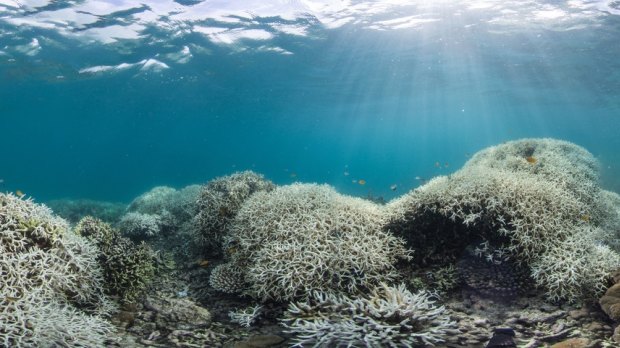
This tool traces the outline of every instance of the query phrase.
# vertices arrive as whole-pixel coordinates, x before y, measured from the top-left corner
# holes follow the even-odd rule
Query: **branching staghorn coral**
[[[261,313],[262,307],[261,305],[251,306],[246,308],[235,311],[230,311],[228,314],[232,322],[234,322],[244,327],[249,327],[253,325],[258,319]]]
[[[414,251],[417,264],[430,264],[456,259],[468,244],[482,240],[490,242],[494,249],[506,251],[516,262],[532,267],[531,275],[537,285],[548,290],[549,298],[553,300],[565,299],[571,301],[599,295],[612,269],[619,266],[615,253],[601,245],[611,242],[613,233],[607,227],[613,218],[612,195],[606,194],[598,185],[596,160],[584,149],[566,142],[549,139],[524,139],[485,149],[477,154],[460,170],[448,177],[438,177],[421,187],[389,203],[386,208],[389,221],[385,228],[407,239]],[[605,258],[595,263],[589,260],[595,255]]]
[[[445,341],[447,335],[458,333],[457,324],[450,319],[443,306],[436,306],[430,293],[423,291],[411,293],[402,284],[396,287],[381,284],[367,296],[351,298],[344,295],[314,291],[307,300],[290,304],[282,322],[288,333],[294,334],[295,346],[332,347],[350,347],[354,346],[375,347],[412,347],[431,346]]]
[[[97,261],[98,250],[85,239],[72,233],[64,220],[53,215],[48,208],[9,194],[0,194],[0,295],[0,346],[17,347],[50,346],[48,345],[103,347],[107,336],[114,327],[104,319],[116,308],[104,294],[102,272]]]
[[[214,179],[203,186],[198,199],[198,203],[199,211],[194,221],[195,228],[197,232],[194,237],[197,243],[212,249],[216,252],[221,252],[219,250],[230,232],[230,224],[239,210],[243,202],[256,192],[266,191],[267,192],[273,190],[276,186],[270,181],[265,179],[262,175],[249,171],[245,171]]]
[[[164,186],[157,186],[135,198],[129,205],[127,209],[128,212],[139,212],[145,214],[160,214],[162,211],[167,209],[168,203],[176,193],[178,191],[172,187]]]
[[[160,216],[155,214],[148,214],[133,212],[129,212],[122,217],[118,225],[119,228],[125,236],[129,237],[135,240],[143,240],[155,237],[160,234],[161,226],[162,222]]]
[[[153,237],[163,237],[172,236],[181,231],[185,231],[190,229],[190,223],[197,213],[198,209],[197,201],[200,191],[200,185],[190,185],[178,190],[170,187],[162,186],[155,187],[149,191],[144,193],[133,200],[127,209],[127,213],[123,216],[118,225],[122,233],[136,240],[153,239]]]
[[[364,288],[395,279],[398,275],[394,266],[399,259],[408,258],[410,253],[404,248],[404,241],[381,230],[385,220],[380,206],[365,200],[341,195],[328,185],[302,184],[294,184],[277,188],[270,192],[257,192],[244,202],[231,227],[233,240],[237,242],[237,250],[233,257],[233,263],[245,271],[246,279],[250,283],[248,291],[254,297],[265,299],[288,300],[309,295],[313,290],[356,292]]]

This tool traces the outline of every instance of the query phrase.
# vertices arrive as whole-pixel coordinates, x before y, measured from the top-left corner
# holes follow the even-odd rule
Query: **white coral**
[[[232,225],[233,238],[239,242],[239,250],[235,256],[241,266],[247,268],[247,275],[253,295],[259,298],[285,300],[307,295],[315,289],[354,292],[360,288],[396,278],[397,273],[394,266],[397,260],[409,256],[403,241],[382,230],[384,216],[380,206],[368,201],[338,194],[334,189],[326,185],[304,184],[294,184],[277,188],[273,192],[257,192],[243,204]]]
[[[270,181],[265,179],[262,175],[249,171],[243,171],[226,176],[215,178],[202,187],[197,201],[198,209],[198,213],[193,221],[196,232],[194,236],[196,242],[200,245],[210,247],[220,248],[222,244],[229,234],[229,230],[230,224],[239,210],[243,202],[256,192],[273,190],[276,186]]]
[[[123,234],[131,238],[140,239],[145,239],[154,237],[160,235],[162,221],[159,215],[134,212],[129,212],[120,219],[119,228]]]
[[[228,314],[232,322],[234,322],[244,327],[249,327],[253,325],[257,321],[260,314],[262,310],[262,305],[254,305],[256,306],[251,306],[244,309],[234,311],[230,311]]]
[[[102,347],[108,333],[113,332],[113,326],[104,319],[114,308],[103,289],[102,270],[97,262],[98,250],[85,239],[72,233],[65,221],[52,215],[50,210],[29,200],[24,200],[9,194],[0,194],[0,295],[0,346],[12,347],[47,346],[52,342],[61,346],[83,346]],[[87,311],[82,308],[92,309]]]
[[[617,248],[620,222],[620,199],[614,194],[601,190],[598,183],[597,161],[591,154],[577,145],[553,139],[524,139],[484,149],[472,157],[463,168],[449,177],[435,178],[425,185],[389,203],[387,207],[389,221],[387,228],[409,240],[418,257],[425,262],[457,255],[462,247],[480,238],[500,242],[502,256],[508,254],[517,262],[530,266],[535,283],[548,290],[549,298],[573,300],[599,295],[607,277],[605,274],[620,266],[616,252],[596,248],[601,243]],[[591,262],[593,255],[603,258],[597,263]],[[497,261],[497,255],[485,255],[492,261]]]
[[[310,298],[305,301],[289,304],[288,310],[282,323],[289,333],[294,334],[295,346],[338,347],[364,346],[369,347],[406,347],[432,345],[444,342],[447,335],[458,333],[456,323],[450,319],[443,306],[436,306],[431,294],[424,291],[413,294],[402,284],[396,287],[381,284],[367,296],[355,298],[337,294],[313,291]]]

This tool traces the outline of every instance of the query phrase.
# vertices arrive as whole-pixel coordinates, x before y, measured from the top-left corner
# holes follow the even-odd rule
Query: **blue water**
[[[393,198],[423,183],[423,179],[456,171],[476,150],[505,141],[525,137],[553,137],[575,142],[589,150],[601,160],[603,187],[620,192],[620,12],[614,2],[514,2],[454,1],[429,7],[414,4],[379,6],[380,2],[354,2],[330,12],[306,12],[308,2],[279,2],[268,10],[250,2],[231,9],[222,1],[187,2],[157,1],[147,9],[137,2],[106,0],[116,6],[86,25],[65,19],[83,12],[91,2],[69,3],[40,1],[15,5],[9,0],[0,0],[0,191],[20,190],[40,200],[68,198],[127,201],[158,184],[179,187],[246,169],[256,170],[280,185],[295,181],[329,183],[345,194]],[[139,24],[136,36],[104,37],[101,28],[130,28]],[[199,20],[169,19],[174,15],[163,4],[185,14],[200,13]],[[209,36],[202,27],[215,27],[235,35],[228,37]],[[399,27],[397,20],[411,16],[424,20]],[[303,28],[301,33],[278,31],[281,25]],[[336,25],[325,18],[354,18],[345,24]],[[216,18],[218,5],[234,15]],[[259,36],[233,39],[245,30]],[[149,58],[166,65],[167,69],[145,63]],[[192,56],[180,54],[187,47]]]

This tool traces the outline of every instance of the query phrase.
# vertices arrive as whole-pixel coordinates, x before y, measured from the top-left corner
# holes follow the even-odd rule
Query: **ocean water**
[[[125,202],[157,185],[180,187],[249,168],[282,185],[293,181],[329,183],[342,193],[390,199],[422,184],[426,179],[458,170],[470,155],[488,146],[525,137],[552,137],[578,143],[601,160],[603,187],[620,192],[620,4],[616,1],[320,1],[171,1],[104,0],[98,1],[0,0],[0,191],[21,191],[41,201],[62,198],[83,198]]]

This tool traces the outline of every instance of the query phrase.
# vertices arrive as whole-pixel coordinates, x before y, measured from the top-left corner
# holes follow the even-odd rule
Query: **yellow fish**
[[[365,185],[366,183],[367,182],[363,179],[359,179],[358,182],[359,185]]]
[[[21,198],[22,197],[26,195],[20,190],[16,190],[15,193],[17,196]]]

